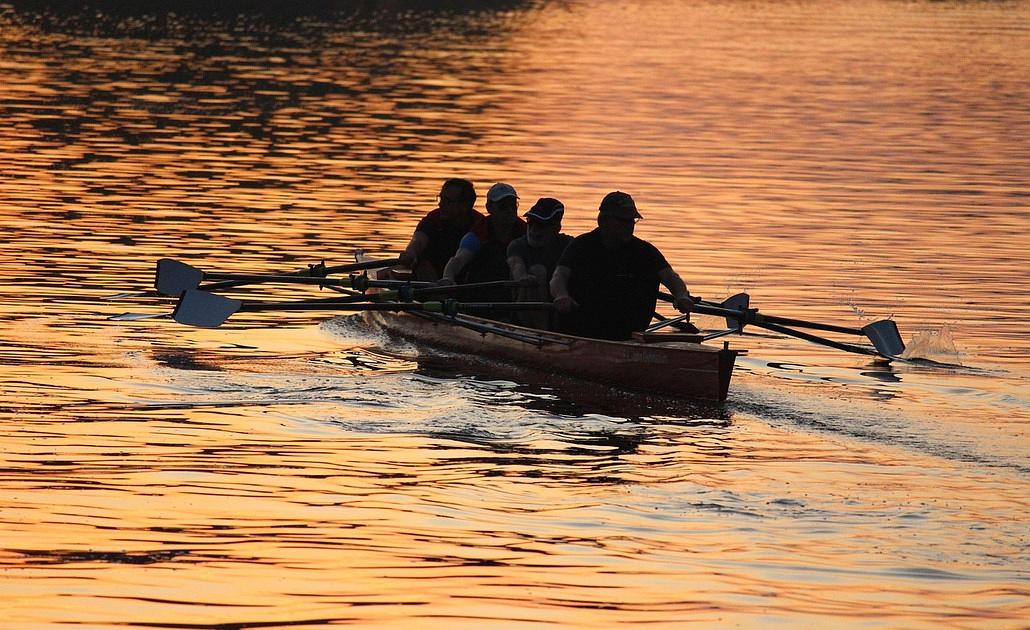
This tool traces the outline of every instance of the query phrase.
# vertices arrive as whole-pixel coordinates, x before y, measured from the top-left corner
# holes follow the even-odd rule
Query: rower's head
[[[642,218],[636,207],[635,202],[629,194],[619,191],[615,191],[606,195],[600,204],[597,222],[603,238],[611,243],[620,243],[627,242],[632,238],[636,222]]]
[[[560,232],[561,224],[565,209],[563,203],[556,199],[544,197],[538,200],[524,216],[527,222],[527,240],[529,245],[534,248],[545,247],[551,244]]]
[[[452,178],[445,181],[439,194],[439,207],[445,219],[455,218],[469,212],[474,206],[477,197],[474,186],[471,181],[459,178]]]
[[[505,183],[495,183],[489,190],[487,194],[486,208],[489,215],[496,217],[506,222],[514,222],[517,217],[518,203],[518,197],[515,188],[509,184]]]

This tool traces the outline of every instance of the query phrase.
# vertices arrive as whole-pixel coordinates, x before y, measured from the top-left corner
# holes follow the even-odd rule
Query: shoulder
[[[521,236],[512,240],[508,246],[507,251],[508,255],[524,255],[528,247],[528,240],[526,236]]]
[[[469,233],[474,234],[481,239],[485,239],[489,234],[489,219],[485,216],[480,215],[473,219],[469,229]]]
[[[592,231],[578,236],[574,238],[569,238],[562,254],[560,264],[568,265],[579,259],[591,256],[590,252],[595,251],[600,246],[600,242],[596,234]]]
[[[560,255],[567,250],[569,245],[575,239],[567,234],[559,234],[550,246],[548,251],[554,254]]]
[[[440,224],[441,219],[440,217],[441,213],[439,207],[427,213],[419,222],[416,230],[421,229],[434,227]]]
[[[598,230],[595,229],[570,239],[570,244],[587,245],[600,242],[600,235]]]
[[[569,247],[576,246],[582,249],[596,250],[600,251],[605,249],[599,228],[576,237],[570,242]]]
[[[658,268],[662,268],[669,265],[664,256],[654,245],[649,242],[634,236],[633,239],[633,247],[637,254],[652,262]]]
[[[643,252],[660,254],[660,252],[654,245],[647,241],[633,235],[632,240],[632,246],[639,251]]]

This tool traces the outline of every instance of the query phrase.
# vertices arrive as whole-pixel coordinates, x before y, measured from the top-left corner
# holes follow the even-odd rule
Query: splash
[[[906,345],[906,349],[901,357],[911,359],[927,359],[961,365],[960,357],[962,353],[957,349],[952,332],[949,326],[945,325],[938,329],[919,330]]]

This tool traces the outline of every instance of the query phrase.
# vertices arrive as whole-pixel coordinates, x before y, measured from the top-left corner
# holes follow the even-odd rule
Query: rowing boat
[[[363,316],[370,326],[420,345],[454,352],[478,364],[502,362],[508,365],[563,379],[571,378],[625,390],[681,398],[692,398],[721,401],[726,399],[736,357],[743,352],[728,347],[716,348],[700,344],[700,336],[673,333],[637,334],[629,341],[613,341],[588,338],[541,330],[466,314],[448,315],[420,312],[368,311]],[[397,277],[394,270],[385,269],[371,275],[382,277]]]
[[[558,376],[575,378],[627,390],[685,398],[726,400],[737,351],[728,347],[716,348],[686,341],[613,341],[592,339],[538,330],[468,315],[446,315],[412,312],[368,311],[363,314],[369,324],[390,334],[427,346],[460,353],[480,363],[484,361],[501,361],[515,366]]]

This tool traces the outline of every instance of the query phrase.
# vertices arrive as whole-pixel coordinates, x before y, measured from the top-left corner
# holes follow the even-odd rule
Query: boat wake
[[[825,391],[806,391],[798,387],[771,386],[767,383],[746,382],[741,378],[727,406],[733,414],[745,414],[772,426],[799,429],[849,438],[986,468],[1007,470],[1022,475],[1030,475],[1030,465],[1025,454],[1013,447],[1005,435],[992,435],[979,426],[965,422],[959,414],[944,414],[934,415],[890,406],[891,399],[864,399],[835,391],[832,396]]]

